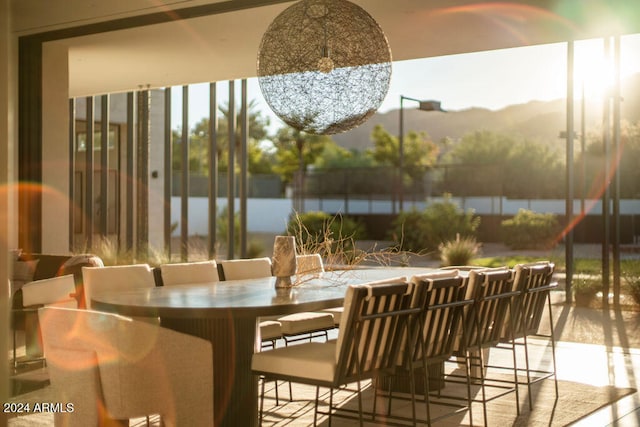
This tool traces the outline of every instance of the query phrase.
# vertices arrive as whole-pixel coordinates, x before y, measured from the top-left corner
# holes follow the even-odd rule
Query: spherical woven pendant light
[[[263,36],[258,53],[258,79],[263,96],[271,108],[285,123],[298,130],[316,134],[334,134],[349,130],[365,122],[379,107],[387,93],[391,75],[391,54],[386,37],[378,24],[365,10],[347,0],[303,0],[292,5],[275,18]]]

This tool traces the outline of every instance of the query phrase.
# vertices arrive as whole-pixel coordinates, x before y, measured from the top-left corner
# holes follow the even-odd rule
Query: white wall
[[[69,191],[69,123],[68,78],[68,52],[66,47],[59,43],[45,43],[43,47],[42,100],[43,109],[42,122],[42,182],[47,184],[42,185],[42,253],[69,253],[69,199],[67,195]]]
[[[249,199],[247,202],[247,232],[281,233],[285,230],[289,215],[293,212],[291,199]],[[208,217],[209,213],[208,206],[208,199],[204,197],[192,197],[189,201],[189,213],[188,217],[189,225],[189,235],[208,235]],[[171,222],[180,224],[180,217],[181,201],[180,197],[172,197],[171,204]],[[227,206],[227,198],[218,198],[217,203],[219,211],[223,209]],[[180,236],[181,232],[180,225],[173,232],[173,236]],[[235,211],[239,213],[239,200],[235,199]]]
[[[464,210],[473,209],[476,214],[515,215],[521,208],[531,210],[540,213],[551,213],[563,215],[565,211],[565,200],[510,200],[497,198],[452,198],[453,202],[457,203]],[[249,199],[247,203],[247,228],[249,232],[280,233],[284,231],[289,217],[293,212],[293,206],[292,199]],[[208,235],[208,199],[204,197],[191,197],[189,203],[189,235]],[[348,214],[365,214],[369,213],[392,214],[392,206],[390,201],[379,201],[371,202],[350,200],[348,208]],[[347,212],[344,200],[336,199],[322,201],[311,199],[305,201],[305,211],[320,210],[330,213],[343,213]],[[640,200],[622,200],[620,204],[622,214],[633,214],[640,215]],[[173,197],[171,203],[171,212],[172,223],[180,223],[180,197]],[[592,208],[587,215],[599,215],[601,211],[601,201],[593,201],[586,206]],[[426,203],[404,203],[404,210],[414,208],[421,210],[426,207]],[[227,198],[219,198],[217,202],[219,209],[223,209],[227,204]],[[574,213],[580,213],[580,201],[574,201]],[[429,203],[442,202],[442,198],[431,198]],[[180,236],[179,225],[172,235]],[[236,198],[235,206],[238,213],[239,203]]]

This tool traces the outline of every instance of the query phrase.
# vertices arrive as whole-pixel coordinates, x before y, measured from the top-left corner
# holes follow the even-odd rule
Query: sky
[[[510,105],[525,103],[534,100],[545,101],[567,97],[567,43],[551,44],[394,62],[389,90],[378,111],[383,113],[400,107],[400,95],[423,100],[439,100],[444,110],[454,111],[477,107],[498,110]],[[585,97],[599,103],[606,83],[613,82],[611,61],[605,60],[603,39],[576,41],[574,48],[575,66],[575,93],[578,98],[584,85]],[[640,34],[621,37],[621,78],[640,72]],[[191,85],[189,91],[189,127],[208,115],[208,83]],[[257,78],[248,79],[248,100],[255,99],[259,110],[271,120],[270,132],[285,125],[271,110],[262,97]],[[181,108],[182,96],[180,88],[174,88],[172,128],[181,127]],[[219,103],[226,103],[228,92],[228,83],[222,82],[217,85]],[[236,102],[239,106],[240,82],[236,81]],[[411,108],[411,103],[405,100],[405,108]]]

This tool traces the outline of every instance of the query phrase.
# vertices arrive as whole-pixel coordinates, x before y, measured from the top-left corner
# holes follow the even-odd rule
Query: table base
[[[409,372],[405,371],[393,376],[384,375],[379,378],[378,387],[383,390],[391,390],[395,392],[410,393],[410,381]],[[444,381],[442,380],[444,368],[444,364],[433,364],[428,366],[429,376],[429,390],[434,391],[441,390],[444,386]],[[419,368],[414,371],[415,390],[417,394],[423,395],[426,386],[424,372],[423,368]]]
[[[170,318],[162,317],[161,325],[170,329],[205,339],[211,342],[213,355],[214,389],[213,393],[215,426],[254,426],[258,425],[257,402],[258,380],[247,367],[251,366],[251,356],[255,349],[256,322],[255,318],[202,319],[176,318]]]

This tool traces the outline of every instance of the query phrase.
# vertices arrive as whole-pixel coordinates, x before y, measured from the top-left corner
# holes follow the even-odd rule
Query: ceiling
[[[257,7],[246,7],[247,0],[235,0],[239,9],[188,19],[170,20],[166,22],[51,41],[69,48],[70,92],[71,97],[126,91],[143,87],[158,87],[253,77],[256,73],[257,50],[263,33],[273,18],[294,2],[256,1],[268,5]],[[353,0],[377,20],[388,38],[394,61],[557,42],[613,35],[640,32],[640,8],[632,8],[627,0],[528,0],[504,2],[484,2],[465,0]],[[215,1],[197,3],[221,3]]]

